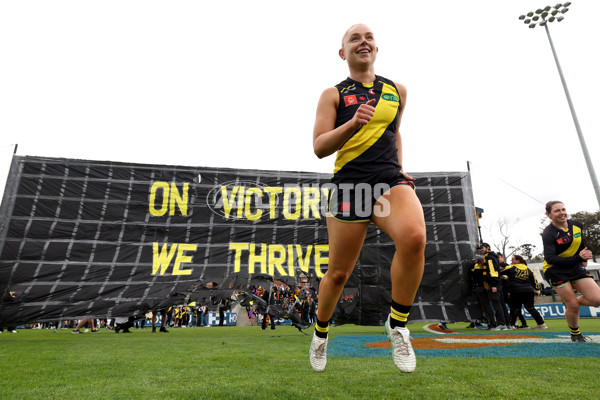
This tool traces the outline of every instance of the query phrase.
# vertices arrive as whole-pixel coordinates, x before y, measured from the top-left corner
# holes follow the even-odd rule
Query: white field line
[[[448,338],[433,338],[434,341],[442,343],[463,343],[486,344],[497,344],[504,343],[508,344],[531,343],[562,343],[571,342],[570,336],[561,336],[558,338],[517,338],[513,339],[505,338],[497,338],[499,339],[487,338],[483,339],[467,338],[463,339],[458,337]],[[595,335],[591,336],[587,336],[592,340],[592,343],[600,344],[600,335]]]

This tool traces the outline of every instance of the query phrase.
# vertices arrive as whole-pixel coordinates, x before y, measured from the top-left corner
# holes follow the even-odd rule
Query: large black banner
[[[212,294],[246,290],[255,277],[292,282],[301,274],[318,282],[328,268],[328,247],[324,211],[329,175],[316,173],[152,165],[14,156],[0,212],[0,324],[80,318],[88,316],[105,317],[138,315],[149,310]],[[477,238],[477,228],[469,175],[465,172],[416,174],[417,194],[423,204],[427,226],[427,237],[425,274],[411,313],[411,321],[462,321],[478,311],[467,302],[467,261],[472,258]],[[389,267],[394,253],[394,245],[390,238],[371,224],[357,265],[344,291],[336,315],[339,322],[379,325],[385,320],[391,304]]]

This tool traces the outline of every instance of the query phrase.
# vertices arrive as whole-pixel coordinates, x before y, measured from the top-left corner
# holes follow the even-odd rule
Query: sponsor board
[[[565,305],[561,303],[550,303],[548,304],[538,304],[534,306],[544,319],[548,319],[565,318]],[[600,307],[580,306],[580,317],[585,318],[591,318],[600,317]],[[525,318],[532,318],[530,314],[523,308],[522,311]]]
[[[236,325],[237,321],[237,313],[228,312],[224,312],[224,320],[223,325],[234,326]],[[219,313],[217,312],[209,312],[208,315],[207,324],[211,326],[215,326],[219,325],[220,320],[219,317]]]
[[[275,325],[291,325],[291,320],[287,318],[275,318],[274,321],[275,321]],[[263,316],[264,315],[260,314],[258,316],[258,324],[260,325],[262,324]]]

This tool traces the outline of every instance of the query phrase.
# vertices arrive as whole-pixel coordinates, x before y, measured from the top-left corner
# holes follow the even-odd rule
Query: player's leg
[[[361,250],[369,222],[343,222],[328,216],[327,221],[329,244],[329,263],[328,268],[319,285],[317,319],[309,356],[312,368],[316,371],[321,371],[325,368],[326,362],[327,336],[329,328],[328,324],[332,314],[338,302],[345,284],[353,270]]]
[[[593,279],[589,278],[585,278],[576,281],[572,283],[574,288],[583,295],[578,298],[578,303],[581,305],[596,307],[600,306],[600,288],[597,283]]]
[[[409,332],[406,326],[407,319],[423,275],[425,258],[426,231],[422,207],[412,187],[405,185],[399,185],[392,188],[377,200],[373,221],[380,229],[391,237],[395,244],[396,251],[393,258],[390,272],[392,284],[392,306],[390,315],[386,323],[386,330],[392,343],[394,361],[400,370],[404,372],[412,372],[416,365],[416,359],[410,343]],[[387,202],[389,206],[389,212],[383,214],[377,211],[378,206],[385,208]]]
[[[408,306],[412,305],[423,275],[425,258],[426,231],[422,207],[413,189],[406,185],[400,185],[392,188],[385,194],[379,198],[375,207],[382,205],[385,201],[389,202],[389,213],[381,215],[374,214],[373,221],[380,229],[391,237],[395,244],[396,251],[392,261],[391,269],[392,291],[392,300],[397,303]]]
[[[580,305],[576,295],[573,290],[573,286],[569,281],[567,283],[559,287],[555,287],[554,289],[561,298],[566,307],[565,314],[565,318],[570,329],[571,333],[571,339],[574,341],[581,341],[582,337],[579,328],[579,319]]]
[[[327,224],[329,243],[329,259],[328,270],[324,275],[319,285],[317,319],[323,321],[329,320],[338,302],[345,284],[353,270],[361,250],[367,232],[368,222],[343,222],[328,216]]]
[[[596,307],[600,306],[600,288],[595,281],[591,278],[585,278],[572,282],[573,287],[582,295],[576,299],[580,306],[582,305],[587,306]],[[571,339],[575,341],[587,341],[583,336],[579,336]]]

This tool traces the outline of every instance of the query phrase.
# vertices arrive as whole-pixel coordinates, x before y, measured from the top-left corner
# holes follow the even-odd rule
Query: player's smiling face
[[[566,223],[568,215],[565,206],[561,203],[557,203],[552,206],[550,213],[547,213],[547,216],[551,219],[554,224],[562,224]]]
[[[368,26],[360,24],[352,27],[345,33],[343,40],[343,46],[339,53],[342,59],[348,60],[349,63],[372,63],[375,61],[377,52],[378,51],[375,40],[374,35]]]

